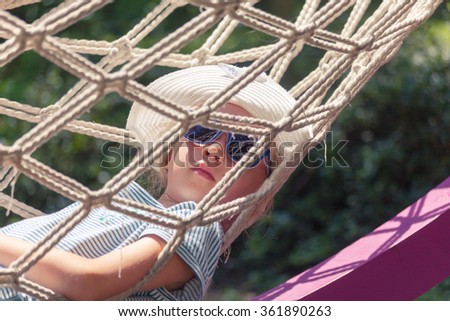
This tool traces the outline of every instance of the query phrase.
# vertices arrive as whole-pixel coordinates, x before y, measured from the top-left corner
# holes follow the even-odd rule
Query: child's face
[[[168,175],[167,188],[161,200],[170,200],[174,203],[186,201],[192,201],[199,202],[222,178],[235,164],[227,155],[225,148],[228,134],[224,133],[216,140],[210,144],[202,145],[198,145],[185,139],[184,137],[180,139],[180,143],[171,154],[168,165]],[[222,203],[247,195],[256,191],[264,181],[267,175],[266,162],[263,160],[256,166],[247,170],[234,184],[228,191],[226,195],[221,201]],[[230,103],[228,103],[219,109],[220,112],[227,113],[234,115],[253,117],[247,111],[240,107]]]

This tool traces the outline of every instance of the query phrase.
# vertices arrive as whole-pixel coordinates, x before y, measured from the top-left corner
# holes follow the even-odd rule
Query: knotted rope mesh
[[[8,147],[0,143],[0,206],[24,217],[40,216],[42,212],[6,194],[5,189],[9,186],[13,191],[15,181],[20,174],[73,201],[79,201],[81,205],[28,253],[0,272],[0,283],[43,299],[55,299],[60,297],[54,292],[26,279],[23,275],[94,208],[102,206],[142,220],[163,225],[176,230],[174,235],[147,276],[133,288],[113,298],[122,298],[132,293],[160,269],[181,242],[185,231],[194,225],[204,225],[239,214],[239,218],[226,234],[225,250],[242,231],[259,218],[253,214],[257,204],[273,197],[295,168],[281,162],[257,192],[240,199],[218,205],[220,199],[235,180],[247,169],[236,165],[213,190],[204,197],[190,217],[182,220],[162,210],[121,198],[115,194],[146,171],[140,164],[150,162],[167,152],[167,145],[161,141],[174,141],[183,130],[194,124],[223,121],[223,129],[236,129],[236,123],[227,125],[227,116],[213,113],[235,93],[264,72],[279,82],[289,67],[308,46],[320,49],[322,54],[315,69],[289,89],[296,102],[295,106],[276,123],[263,122],[257,123],[259,132],[275,134],[284,131],[290,131],[313,124],[314,139],[291,152],[299,161],[315,143],[322,140],[333,121],[378,68],[390,60],[397,51],[405,37],[432,14],[441,0],[386,0],[376,5],[364,0],[306,0],[294,23],[259,9],[257,1],[227,0],[163,0],[128,32],[114,41],[66,38],[57,35],[106,5],[116,5],[108,0],[66,0],[31,23],[26,23],[6,10],[33,3],[38,0],[2,1],[0,5],[0,65],[13,64],[16,57],[31,50],[80,80],[54,104],[42,107],[35,107],[0,97],[0,114],[37,124]],[[79,118],[91,110],[108,94],[113,92],[132,102],[137,102],[177,121],[178,125],[168,131],[166,136],[145,153],[139,153],[129,164],[96,191],[35,159],[31,155],[54,136],[63,131],[87,135],[94,138],[133,145],[137,140],[127,130],[109,125],[84,121]],[[161,99],[138,81],[139,77],[159,66],[178,68],[218,63],[243,64],[249,67],[216,100],[194,111]],[[152,37],[154,30],[178,8],[185,6],[199,7],[198,15],[148,48],[140,46],[144,38]],[[269,44],[241,50],[226,52],[227,40],[240,24],[278,40]],[[197,49],[187,54],[179,50],[206,33],[206,41]],[[254,133],[255,124],[250,124],[241,119],[237,123],[242,133]],[[337,32],[330,27],[338,17],[346,17],[344,27]],[[133,208],[155,213],[150,218],[125,208]],[[261,140],[254,148],[256,152],[263,152],[266,141]],[[251,164],[252,159],[243,157],[243,164]],[[368,15],[368,6],[378,7]],[[102,57],[91,61],[91,56]]]

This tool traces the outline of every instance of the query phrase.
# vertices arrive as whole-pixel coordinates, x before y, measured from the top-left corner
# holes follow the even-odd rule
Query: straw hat
[[[209,98],[225,88],[239,75],[246,69],[224,64],[217,65],[197,66],[176,71],[159,78],[150,84],[147,88],[157,95],[167,100],[191,109],[200,106]],[[277,83],[265,74],[261,74],[228,101],[241,107],[257,118],[275,122],[283,118],[295,103],[293,97]],[[136,103],[131,108],[126,127],[140,140],[144,147],[149,142],[157,141],[166,132],[168,127],[176,122],[151,109]],[[312,136],[310,128],[305,127],[291,132],[282,132],[274,139],[278,147],[283,146],[285,155],[287,150],[291,150],[298,145],[310,140]]]

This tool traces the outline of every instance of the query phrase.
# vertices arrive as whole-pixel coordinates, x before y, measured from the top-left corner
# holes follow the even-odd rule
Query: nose
[[[203,151],[202,149],[204,159],[209,163],[219,163],[223,162],[225,147],[224,147],[226,143],[227,135],[222,135],[219,137],[214,141],[209,144],[203,146]]]
[[[215,163],[219,162],[223,160],[224,154],[224,149],[221,142],[219,141],[215,141],[210,144],[204,146],[203,149],[203,155],[206,161],[210,163],[212,162]]]

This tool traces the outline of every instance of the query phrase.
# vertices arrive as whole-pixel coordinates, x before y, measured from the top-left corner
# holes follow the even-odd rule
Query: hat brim
[[[157,79],[148,86],[148,90],[160,97],[187,110],[201,106],[209,99],[223,94],[244,69],[222,64],[192,67],[173,72]],[[259,76],[233,96],[227,101],[241,107],[254,117],[268,121],[274,124],[280,121],[291,113],[296,101],[287,91],[269,77],[264,74]],[[177,121],[152,109],[152,105],[146,106],[136,102],[132,107],[127,122],[127,127],[138,139],[143,146],[151,142],[156,142],[160,141],[167,129],[176,125]],[[302,128],[292,131],[282,131],[273,138],[278,148],[283,148],[282,153],[295,149],[300,144],[304,144],[310,140],[312,136],[309,128]]]

